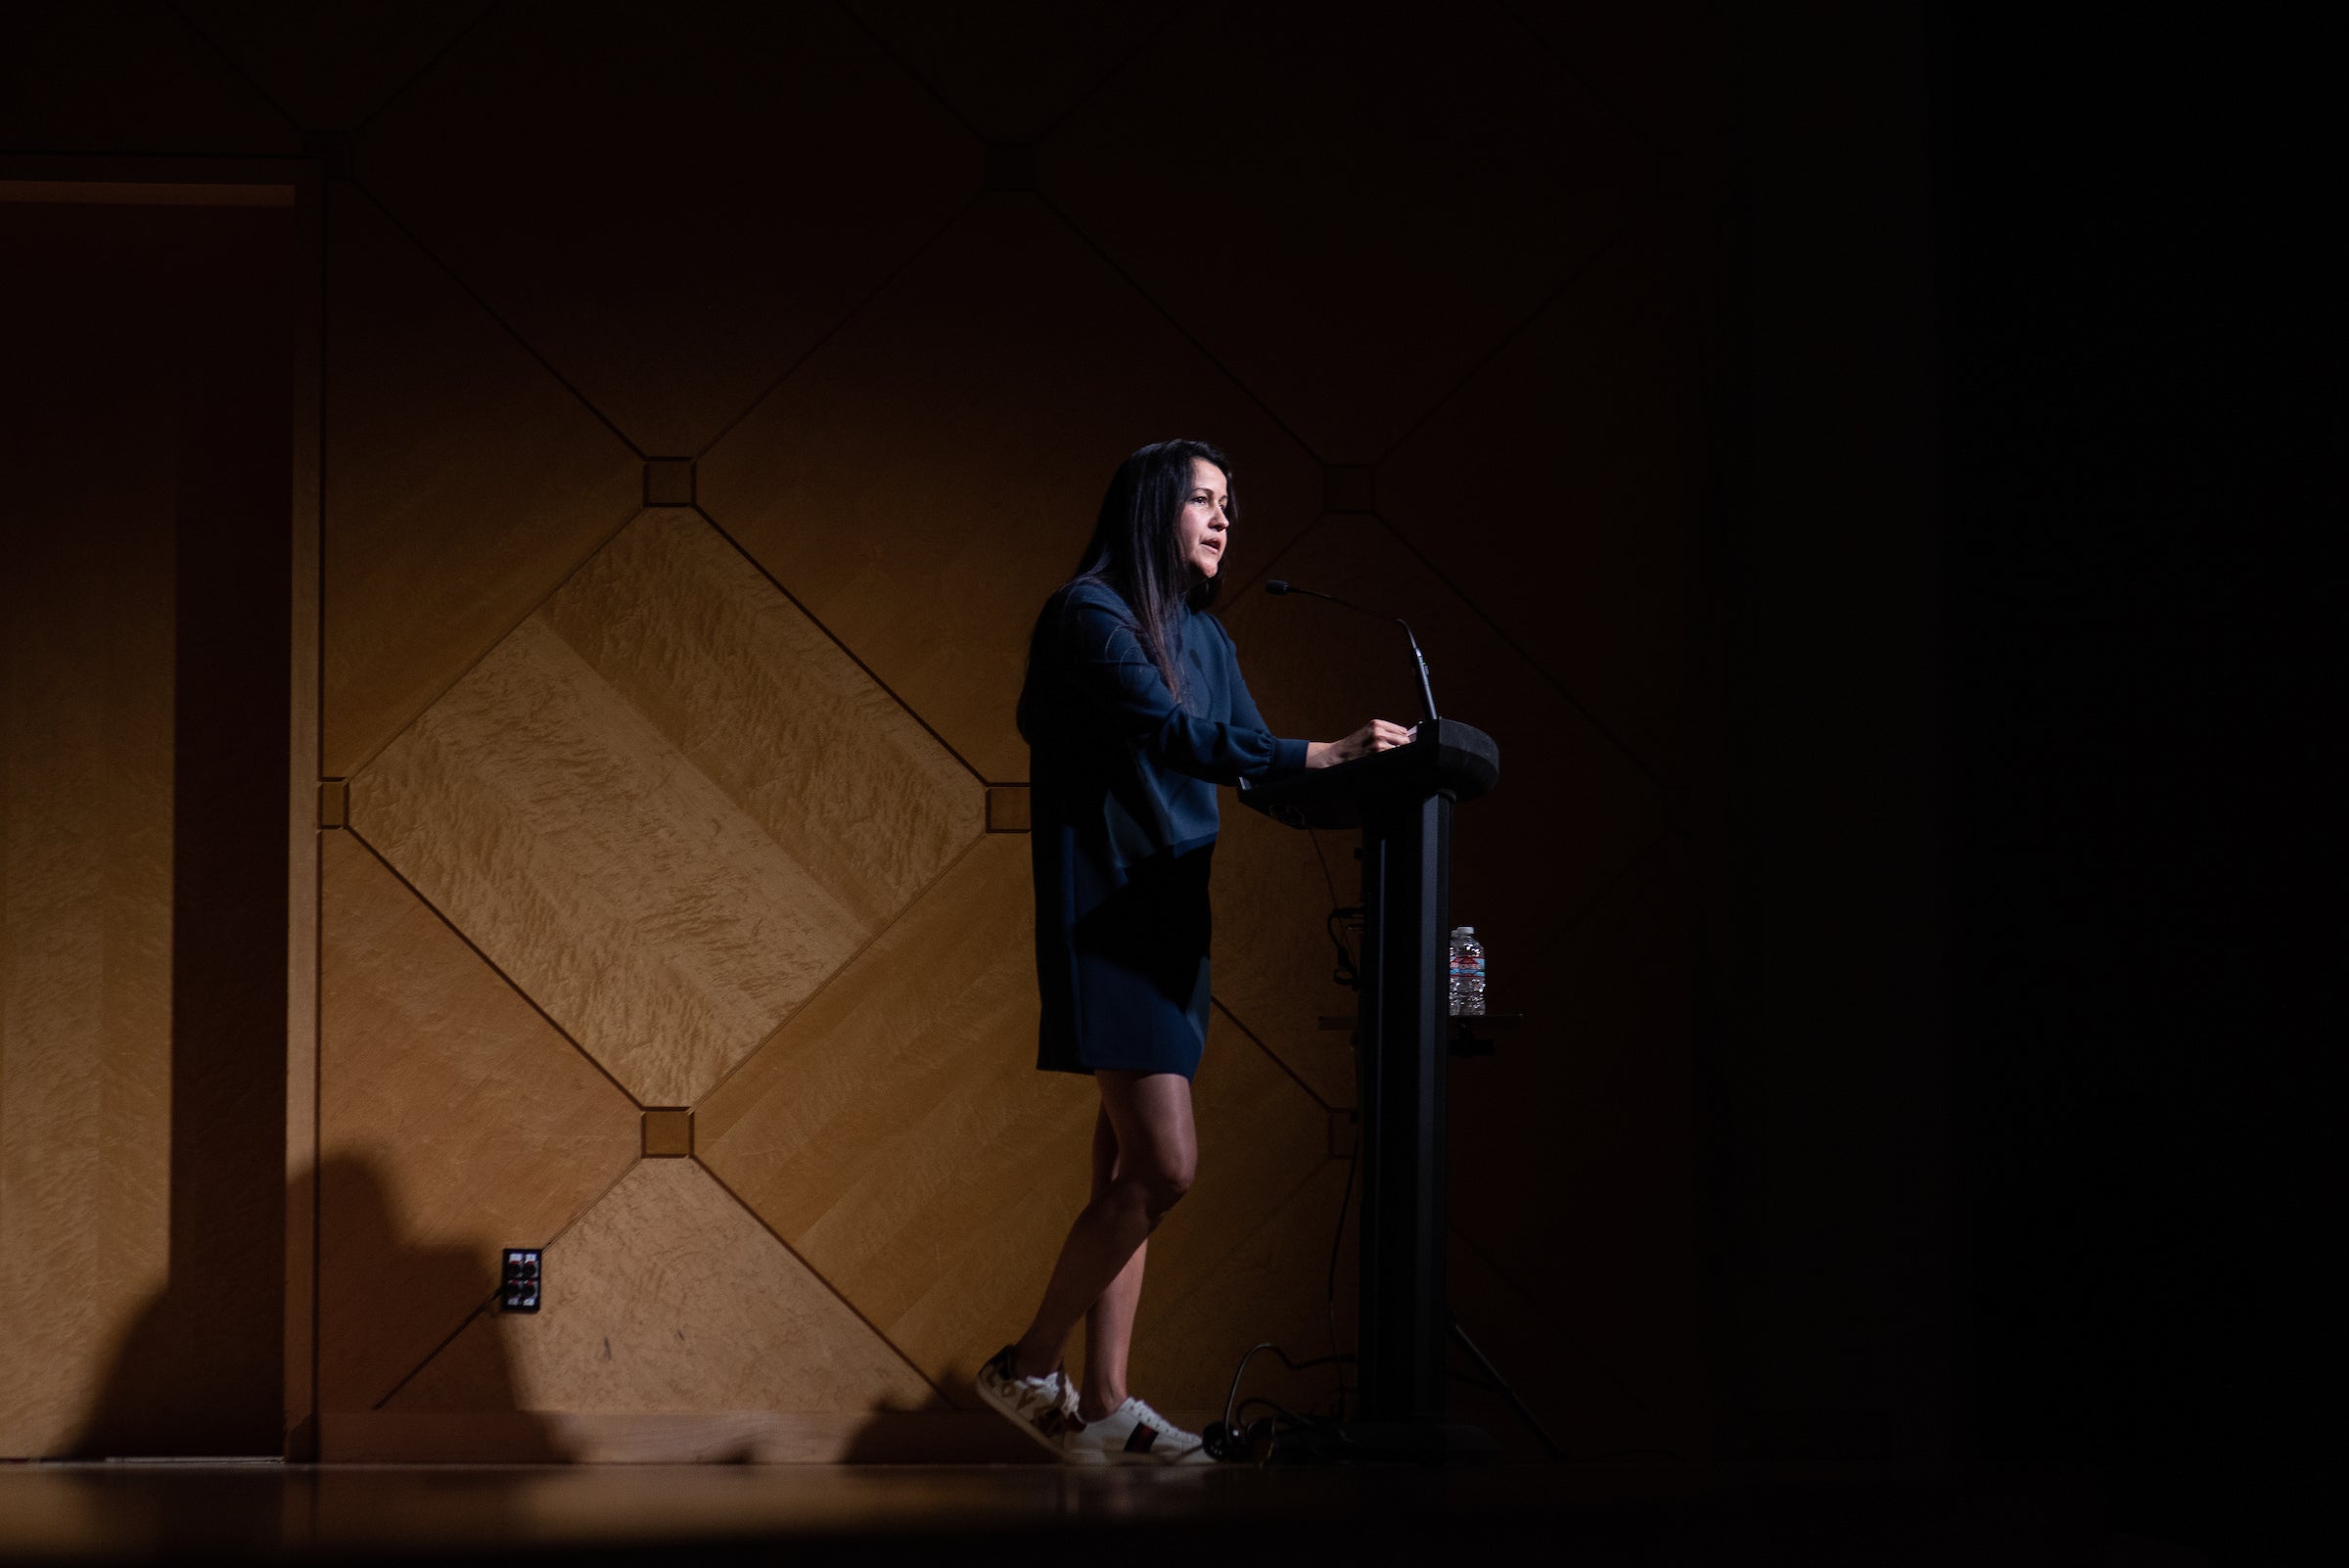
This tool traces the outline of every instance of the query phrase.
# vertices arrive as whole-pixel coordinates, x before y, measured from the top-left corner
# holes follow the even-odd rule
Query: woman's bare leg
[[[1160,1220],[1187,1190],[1196,1169],[1196,1147],[1189,1081],[1179,1075],[1102,1070],[1094,1074],[1117,1149],[1111,1177],[1074,1222],[1034,1321],[1016,1346],[1015,1366],[1020,1375],[1042,1375],[1061,1363],[1068,1335],[1128,1268]],[[1130,1333],[1131,1313],[1128,1310],[1122,1337]]]
[[[1080,1415],[1086,1420],[1099,1419],[1124,1403],[1128,1393],[1127,1372],[1130,1340],[1146,1265],[1147,1241],[1143,1242],[1086,1314],[1085,1368],[1081,1387]],[[1114,1129],[1104,1106],[1098,1117],[1094,1135],[1092,1199],[1099,1199],[1115,1177],[1119,1150]]]

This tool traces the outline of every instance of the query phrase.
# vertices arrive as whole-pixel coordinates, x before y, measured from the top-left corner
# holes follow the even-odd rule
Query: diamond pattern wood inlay
[[[543,1243],[603,1193],[637,1158],[638,1112],[625,1096],[347,832],[323,840],[321,1019],[332,1044],[321,1082],[321,1400],[326,1410],[369,1409],[435,1352],[495,1286],[500,1246]]]
[[[1629,8],[1278,6],[777,0],[760,8],[638,0],[370,0],[294,8],[249,0],[44,5],[0,47],[0,141],[18,155],[319,159],[323,266],[293,301],[319,327],[296,398],[320,446],[297,501],[319,506],[320,738],[300,773],[348,786],[322,847],[318,1338],[320,1407],[482,1414],[875,1410],[967,1405],[972,1366],[1024,1322],[1084,1188],[1092,1085],[1036,1074],[1025,784],[1012,709],[1034,614],[1077,560],[1111,468],[1143,440],[1196,436],[1234,454],[1242,511],[1221,610],[1271,726],[1314,740],[1417,710],[1400,635],[1347,612],[1249,591],[1272,575],[1408,616],[1432,659],[1438,700],[1500,741],[1503,784],[1457,818],[1452,915],[1490,933],[1496,1007],[1534,1016],[1451,1082],[1456,1294],[1514,1379],[1589,1452],[1704,1445],[1696,1233],[1695,910],[1722,865],[1684,866],[1663,807],[1725,783],[1708,537],[1736,250],[1727,237],[1738,30],[1696,0]],[[1152,1249],[1133,1381],[1165,1409],[1213,1406],[1248,1343],[1321,1349],[1328,1239],[1345,1180],[1325,1109],[1356,1094],[1323,915],[1359,898],[1352,835],[1291,833],[1225,798],[1218,869],[1215,1030],[1198,1083],[1201,1178]],[[70,1151],[18,1171],[0,1254],[0,1327],[44,1350],[11,1388],[52,1452],[104,1375],[116,1316],[58,1329],[53,1305],[150,1289],[171,1064],[128,964],[96,963],[80,903],[55,972],[138,1024],[102,1060],[0,1057],[13,1126],[63,1127]],[[108,918],[160,953],[171,908],[152,861],[173,783],[76,728],[66,763],[113,768],[145,805],[107,852]],[[118,533],[105,659],[74,658],[57,689],[169,653],[137,574],[191,547]],[[497,1246],[546,1243],[553,1281],[540,1318],[480,1314]],[[1310,1404],[1331,1385],[1257,1363],[1249,1391]],[[1615,1347],[1600,1371],[1560,1343]],[[1351,1253],[1335,1315],[1351,1337]]]
[[[690,1160],[642,1161],[581,1221],[544,1249],[545,1306],[534,1315],[483,1312],[384,1407],[396,1411],[513,1409],[631,1412],[728,1410],[836,1411],[942,1408],[936,1393],[832,1291]]]
[[[990,837],[697,1112],[697,1151],[716,1175],[849,1297],[953,1399],[964,1400],[977,1362],[1024,1325],[1069,1223],[1084,1201],[1095,1096],[1090,1080],[1034,1073],[1036,1009],[1030,929],[994,912],[1027,903],[1029,847],[1022,837]],[[1202,1151],[1201,1177],[1154,1247],[1153,1272],[1171,1301],[1213,1278],[1220,1259],[1326,1163],[1324,1115],[1313,1099],[1218,1012],[1197,1084]]]
[[[352,781],[352,825],[644,1104],[691,1105],[983,828],[984,793],[975,781],[696,514],[647,512]]]
[[[655,4],[634,0],[520,0],[495,7],[365,129],[357,154],[366,183],[645,454],[697,454],[942,226],[980,187],[978,147],[851,17],[832,4],[786,0],[755,7]]]
[[[1043,599],[1077,565],[1115,465],[1143,441],[1179,437],[1212,439],[1233,458],[1240,514],[1229,571],[1235,588],[1311,520],[1322,485],[1319,466],[1033,197],[989,196],[713,450],[699,468],[699,502],[991,783],[1025,781],[1028,756],[1012,722],[1031,628]]]

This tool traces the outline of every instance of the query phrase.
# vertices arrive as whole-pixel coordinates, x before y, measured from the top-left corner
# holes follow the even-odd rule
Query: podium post
[[[1479,797],[1497,781],[1497,750],[1485,733],[1452,720],[1427,720],[1412,745],[1244,792],[1245,803],[1293,827],[1359,829],[1364,929],[1361,994],[1356,1035],[1362,1195],[1359,1348],[1360,1407],[1342,1431],[1350,1453],[1362,1458],[1428,1459],[1492,1452],[1491,1438],[1480,1429],[1445,1422],[1445,1357],[1451,1324],[1446,1294],[1446,1097],[1451,831],[1454,803]]]
[[[1446,1102],[1448,978],[1440,985],[1437,958],[1448,951],[1451,799],[1440,794],[1375,810],[1363,821],[1361,840],[1365,975],[1358,1045],[1359,1105],[1362,1130],[1359,1332],[1360,1419],[1367,1421],[1419,1423],[1441,1420],[1445,1405],[1444,1363],[1449,1318],[1446,1291]]]

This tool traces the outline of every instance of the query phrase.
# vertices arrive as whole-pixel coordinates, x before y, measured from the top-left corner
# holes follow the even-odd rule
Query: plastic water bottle
[[[1470,926],[1452,928],[1450,941],[1450,1011],[1452,1016],[1483,1016],[1486,1011],[1486,953]]]

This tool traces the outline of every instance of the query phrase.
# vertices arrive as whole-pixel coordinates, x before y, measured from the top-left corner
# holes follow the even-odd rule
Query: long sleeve
[[[1061,630],[1061,652],[1074,686],[1086,704],[1165,767],[1223,785],[1294,770],[1304,765],[1307,742],[1274,737],[1267,730],[1219,631],[1202,623],[1195,634],[1218,638],[1213,656],[1229,666],[1231,718],[1225,722],[1191,713],[1177,705],[1122,611],[1104,590],[1072,590]]]

